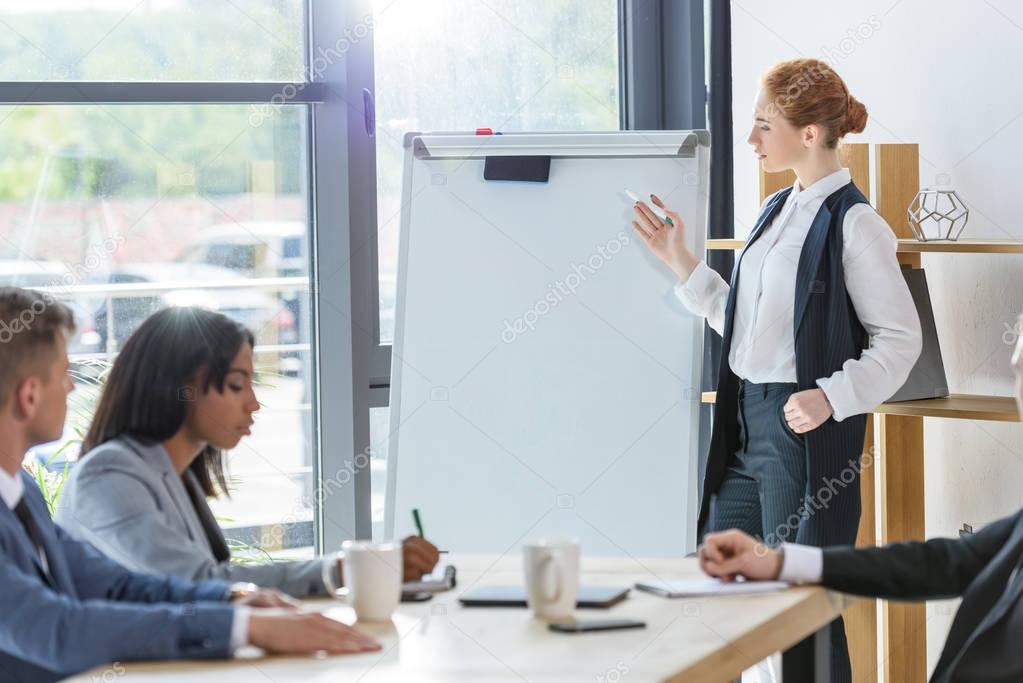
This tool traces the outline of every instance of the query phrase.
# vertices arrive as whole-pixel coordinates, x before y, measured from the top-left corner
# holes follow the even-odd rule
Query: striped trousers
[[[803,436],[792,431],[784,419],[783,408],[790,395],[797,390],[796,383],[756,383],[740,380],[738,411],[739,445],[717,494],[717,529],[700,529],[700,538],[706,532],[738,528],[774,547],[784,542],[796,542],[800,523],[809,508],[805,503],[807,495],[806,451]],[[843,620],[839,618],[831,624],[832,652],[832,683],[851,683],[851,671]],[[787,665],[800,661],[799,653],[812,653],[812,637],[794,647],[795,660],[791,655],[786,661]],[[788,681],[792,672],[785,672]]]

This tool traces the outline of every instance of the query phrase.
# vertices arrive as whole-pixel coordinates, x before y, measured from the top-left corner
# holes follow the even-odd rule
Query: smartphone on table
[[[556,632],[567,633],[578,633],[602,631],[641,628],[645,628],[645,622],[628,619],[595,619],[593,620],[578,620],[570,622],[553,623],[549,624],[549,630]]]

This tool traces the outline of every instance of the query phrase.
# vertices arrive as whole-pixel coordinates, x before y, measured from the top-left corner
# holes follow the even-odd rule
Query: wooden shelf
[[[949,253],[1023,253],[1023,240],[995,240],[973,239],[961,239],[957,241],[935,241],[921,242],[915,239],[899,239],[898,251],[904,253],[944,252]]]
[[[873,412],[881,414],[1000,421],[1020,421],[1015,399],[1010,397],[964,394],[953,394],[946,398],[894,402],[881,404]],[[717,392],[702,392],[703,403],[713,403]]]
[[[957,241],[937,241],[921,242],[915,239],[899,238],[897,252],[904,253],[1023,253],[1023,240],[961,239]],[[745,243],[745,239],[710,239],[705,242],[707,250],[737,250],[742,249]]]

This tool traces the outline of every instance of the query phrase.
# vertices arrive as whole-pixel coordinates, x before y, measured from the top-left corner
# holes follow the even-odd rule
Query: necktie
[[[45,559],[45,552],[41,534],[23,496],[13,510],[15,514],[25,529],[32,543],[41,562],[44,566],[48,564]],[[51,580],[49,574],[45,572],[44,577],[47,581]]]

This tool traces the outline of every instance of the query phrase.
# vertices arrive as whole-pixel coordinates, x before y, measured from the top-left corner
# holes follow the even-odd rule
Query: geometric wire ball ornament
[[[958,238],[968,221],[969,209],[954,190],[939,190],[926,188],[919,191],[910,204],[907,210],[910,226],[918,241],[928,241],[945,239],[954,241]]]

